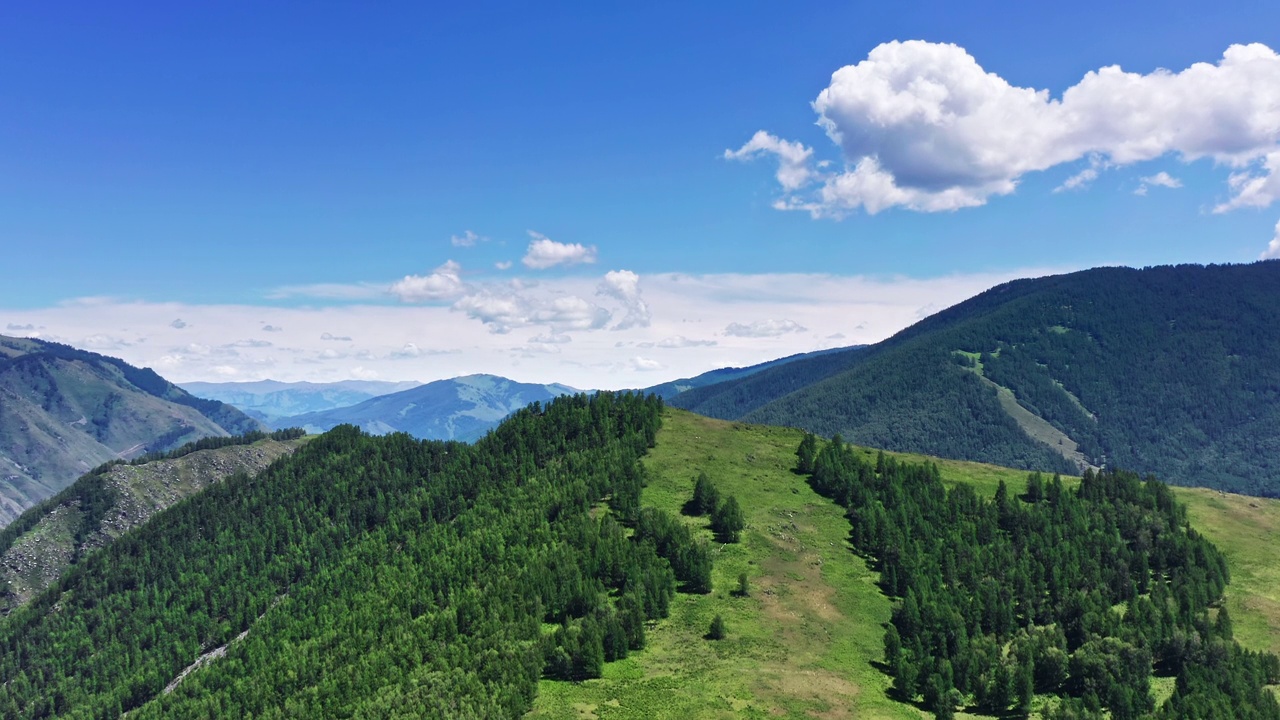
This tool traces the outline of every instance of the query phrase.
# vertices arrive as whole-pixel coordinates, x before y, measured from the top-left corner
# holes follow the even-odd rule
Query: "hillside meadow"
[[[893,605],[877,586],[878,575],[848,545],[849,524],[841,508],[814,492],[793,469],[801,430],[719,421],[668,407],[656,446],[644,461],[649,475],[643,501],[680,517],[710,541],[715,541],[706,518],[679,515],[699,472],[706,472],[724,497],[736,496],[748,522],[739,544],[715,544],[714,590],[708,595],[677,595],[669,618],[652,625],[646,650],[605,666],[603,678],[577,683],[542,680],[535,708],[527,718],[630,719],[697,718],[924,718],[929,714],[889,697],[890,678],[881,668],[884,629]],[[1248,649],[1280,651],[1280,570],[1270,554],[1280,537],[1280,502],[1202,489],[1175,488],[1192,521],[1227,557],[1233,579],[1225,597],[1239,643]],[[1027,471],[904,453],[887,453],[907,462],[936,461],[946,483],[971,483],[980,495],[991,496],[1002,479],[1017,494],[1025,488]],[[717,642],[704,638],[715,615],[723,617],[728,637]],[[1158,703],[1172,691],[1171,680],[1157,678],[1152,687]],[[750,593],[744,597],[736,593],[739,575],[745,573]]]

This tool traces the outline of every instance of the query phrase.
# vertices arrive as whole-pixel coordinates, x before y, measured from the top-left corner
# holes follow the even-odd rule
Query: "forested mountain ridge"
[[[209,438],[152,459],[140,458],[128,463],[118,460],[95,469],[49,499],[27,510],[0,532],[0,614],[7,614],[56,581],[67,567],[150,519],[158,512],[233,474],[256,475],[277,459],[295,451],[303,441],[299,432],[279,431],[268,436],[259,432],[231,438]]]
[[[234,435],[265,428],[262,424],[224,403],[194,397],[148,369],[134,367],[120,360],[47,341],[0,336],[0,525],[6,524],[27,508],[53,495],[95,466],[114,459],[135,457],[150,452],[168,450],[200,437]]]
[[[512,413],[534,402],[546,402],[558,396],[580,392],[566,385],[522,383],[494,375],[477,374],[432,382],[405,390],[374,397],[351,406],[279,418],[271,422],[274,427],[301,427],[313,432],[322,432],[342,424],[353,424],[372,434],[404,432],[421,439],[474,441]]]
[[[515,717],[527,710],[539,676],[594,677],[604,663],[643,646],[646,620],[664,617],[676,584],[704,593],[711,563],[708,548],[677,531],[664,514],[639,507],[643,471],[638,459],[654,441],[662,406],[657,398],[605,393],[566,397],[522,410],[474,445],[414,440],[402,433],[372,438],[347,425],[314,439],[255,478],[233,477],[181,502],[74,566],[50,589],[0,622],[0,713],[5,717],[95,717],[133,711],[131,718],[248,716],[280,711],[291,717]],[[197,656],[226,654],[167,689]],[[543,623],[556,623],[557,631],[544,635]]]
[[[838,433],[861,444],[1021,467],[1079,471],[1065,439],[1076,445],[1086,464],[1153,472],[1166,481],[1258,495],[1280,496],[1280,332],[1280,261],[1244,265],[1104,268],[1004,284],[930,317],[883,342],[843,358],[849,364],[835,372],[812,371],[800,362],[769,369],[745,380],[699,389],[670,402],[715,416],[800,427],[828,436]],[[724,398],[750,397],[750,384],[794,389],[759,404],[703,400],[712,393]],[[1031,438],[1022,413],[1052,430]],[[1021,412],[1012,413],[1002,403],[1015,401]],[[833,364],[843,359],[837,354],[824,359]]]

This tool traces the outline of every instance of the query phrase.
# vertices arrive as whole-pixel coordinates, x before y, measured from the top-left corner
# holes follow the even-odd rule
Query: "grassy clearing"
[[[1226,556],[1231,574],[1231,582],[1226,591],[1226,606],[1230,613],[1236,638],[1246,648],[1280,653],[1280,565],[1275,550],[1280,546],[1280,501],[1231,494],[1200,488],[1174,488],[1179,500],[1186,504],[1192,525],[1212,541]]]
[[[626,660],[606,665],[604,678],[580,683],[542,681],[532,718],[633,719],[694,718],[920,718],[929,716],[886,695],[890,680],[873,665],[882,655],[883,624],[889,619],[891,603],[876,587],[876,577],[848,547],[848,522],[839,508],[815,493],[792,470],[801,433],[797,430],[723,422],[668,408],[657,446],[645,460],[650,477],[643,501],[677,515],[692,493],[694,476],[705,470],[724,496],[736,495],[748,522],[741,544],[717,546],[713,593],[706,596],[677,595],[670,618],[650,626],[647,647]],[[1280,567],[1270,551],[1280,543],[1280,501],[1226,495],[1208,490],[1175,488],[1193,523],[1226,554],[1233,574],[1227,602],[1239,641],[1248,648],[1280,651]],[[907,453],[885,453],[907,462],[936,462],[947,483],[968,482],[982,495],[991,496],[1002,479],[1013,493],[1023,493],[1028,472],[980,463],[939,459]],[[703,638],[717,612],[725,619],[729,637],[716,643]],[[734,597],[738,574],[747,573],[752,594],[746,598]],[[1170,680],[1156,678],[1152,692],[1160,702],[1173,690]],[[711,540],[705,518],[684,518]],[[862,450],[873,461],[877,450]]]
[[[875,575],[848,549],[848,523],[840,509],[811,490],[802,478],[791,472],[801,434],[794,430],[727,423],[669,409],[656,448],[645,461],[650,475],[643,501],[677,515],[691,495],[695,475],[705,470],[724,496],[736,495],[748,522],[741,543],[717,547],[713,592],[706,596],[678,595],[673,603],[671,617],[650,628],[646,650],[606,667],[605,677],[580,684],[542,681],[532,718],[553,718],[921,718],[917,709],[892,701],[884,694],[890,679],[870,663],[881,656],[883,628],[892,607],[875,585]],[[724,641],[703,639],[715,614],[723,615],[729,635]],[[734,597],[738,575],[747,573],[751,596]],[[710,540],[705,518],[685,518]]]

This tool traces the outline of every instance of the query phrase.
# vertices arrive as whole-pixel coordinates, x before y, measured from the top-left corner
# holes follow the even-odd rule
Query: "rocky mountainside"
[[[301,427],[310,432],[323,432],[341,424],[353,424],[372,434],[404,432],[419,438],[469,441],[477,439],[513,412],[535,401],[546,402],[557,396],[580,392],[566,385],[522,383],[498,376],[479,374],[433,382],[407,390],[374,398],[349,407],[282,418],[272,422],[275,427]]]
[[[148,369],[135,368],[123,361],[52,342],[0,336],[0,526],[8,523],[21,512],[61,490],[85,472],[102,463],[172,449],[201,437],[235,435],[265,427],[230,405],[194,397]]]
[[[199,382],[183,383],[179,386],[198,397],[211,399],[232,405],[252,416],[265,422],[271,422],[284,417],[351,406],[372,398],[417,387],[422,384],[415,381],[397,382],[351,380],[327,383],[299,382],[284,382],[265,380],[252,382]]]
[[[177,458],[155,460],[138,465],[118,463],[85,475],[54,497],[26,511],[0,534],[0,613],[7,614],[53,583],[85,554],[109,544],[125,532],[146,522],[156,513],[238,472],[254,476],[278,458],[292,453],[305,441],[267,439],[245,444],[195,451]]]

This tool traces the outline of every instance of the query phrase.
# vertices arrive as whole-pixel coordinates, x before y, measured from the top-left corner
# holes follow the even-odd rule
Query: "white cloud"
[[[511,268],[513,264],[511,261],[499,261],[495,263],[495,268],[499,270],[506,270]]]
[[[375,370],[368,369],[362,366],[357,366],[351,369],[351,374],[354,379],[365,380],[376,380],[380,378],[379,373]]]
[[[566,334],[558,334],[549,333],[545,334],[540,334],[530,338],[529,342],[537,344],[565,344],[571,342],[571,337]]]
[[[1232,174],[1227,183],[1235,194],[1230,200],[1215,207],[1213,212],[1220,213],[1244,207],[1263,208],[1280,199],[1280,151],[1267,153],[1252,169]]]
[[[1280,258],[1280,222],[1277,222],[1275,229],[1275,234],[1273,238],[1270,242],[1266,250],[1265,249],[1258,259],[1264,260],[1269,259],[1276,259]]]
[[[825,173],[807,148],[761,131],[736,151],[726,151],[726,158],[744,159],[770,153],[779,159],[778,179],[783,191],[776,208],[805,210],[816,216],[839,216],[860,209],[872,214],[894,206],[929,212],[984,205],[992,196],[1012,193],[1023,175],[1093,156],[1099,161],[1063,184],[1064,188],[1080,187],[1096,177],[1100,167],[1125,166],[1173,154],[1188,162],[1204,157],[1240,169],[1230,178],[1231,197],[1215,210],[1264,206],[1280,198],[1280,56],[1263,44],[1231,45],[1217,64],[1198,63],[1178,73],[1162,69],[1144,75],[1109,66],[1090,73],[1055,99],[1046,90],[1018,87],[985,70],[960,46],[919,41],[892,42],[875,47],[864,61],[838,69],[813,104],[825,133],[842,149],[844,168]]]
[[[814,170],[809,166],[814,151],[800,143],[783,140],[761,129],[750,140],[737,150],[725,150],[723,155],[725,159],[745,161],[753,159],[763,154],[774,154],[780,163],[775,177],[785,192],[795,191],[807,185],[814,176]]]
[[[1144,196],[1148,193],[1149,188],[1153,186],[1174,189],[1182,187],[1182,182],[1164,171],[1161,171],[1153,175],[1140,178],[1140,185],[1133,193],[1137,195]]]
[[[745,324],[735,322],[727,325],[724,331],[724,335],[748,338],[754,338],[777,337],[789,333],[806,331],[808,329],[791,320],[761,320]]]
[[[649,327],[651,320],[651,313],[649,307],[642,298],[639,285],[640,279],[639,275],[629,270],[607,272],[595,293],[617,299],[624,304],[626,315],[613,326],[612,330],[625,330],[637,327]]]
[[[479,243],[487,242],[489,238],[478,234],[468,229],[461,235],[455,235],[450,237],[451,245],[455,247],[472,247]]]
[[[651,372],[661,370],[665,367],[662,363],[652,359],[638,356],[632,358],[629,362],[631,369],[642,372]]]
[[[1061,185],[1054,189],[1054,193],[1070,190],[1082,189],[1088,186],[1094,180],[1098,177],[1098,170],[1094,167],[1088,167],[1078,173],[1067,178]]]
[[[401,349],[390,353],[389,357],[395,359],[409,359],[421,357],[424,353],[416,344],[411,343],[405,343]]]
[[[390,292],[402,302],[413,303],[448,301],[454,300],[461,296],[467,289],[460,276],[461,266],[456,262],[449,260],[435,269],[431,274],[423,276],[410,275],[391,285]]]
[[[579,296],[565,294],[549,296],[545,293],[535,293],[536,287],[515,283],[505,288],[485,288],[459,299],[452,308],[488,326],[492,333],[505,334],[516,328],[544,325],[556,333],[574,330],[595,330],[604,327],[612,316],[609,311]]]
[[[717,341],[713,340],[693,340],[680,335],[664,338],[656,343],[657,347],[662,348],[675,349],[695,347],[708,347],[717,345]]]
[[[607,324],[611,316],[609,311],[577,296],[565,296],[556,298],[535,308],[529,317],[534,324],[546,324],[556,331],[569,330],[593,330],[602,328]]]
[[[332,300],[354,301],[379,299],[388,292],[387,284],[367,283],[322,283],[284,286],[273,289],[265,296],[270,299],[288,299],[298,297]]]
[[[98,351],[118,351],[129,347],[133,344],[122,338],[103,333],[94,333],[82,338],[79,342],[69,343],[77,346]]]
[[[589,264],[596,262],[597,250],[595,246],[585,246],[575,243],[568,244],[556,242],[537,232],[530,230],[528,232],[532,240],[522,261],[525,266],[534,269],[545,269],[559,265]]]

